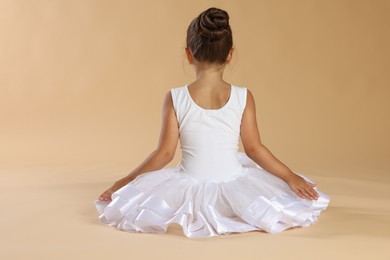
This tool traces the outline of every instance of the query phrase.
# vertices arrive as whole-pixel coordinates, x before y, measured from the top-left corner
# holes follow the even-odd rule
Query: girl
[[[209,8],[203,12],[190,23],[187,32],[187,46],[185,50],[188,61],[196,68],[196,80],[189,84],[172,89],[165,95],[163,109],[163,122],[158,146],[145,161],[128,175],[117,181],[105,191],[94,202],[102,222],[127,232],[151,232],[162,233],[166,231],[169,224],[176,223],[182,226],[184,234],[188,237],[207,237],[254,230],[260,230],[270,233],[277,233],[289,228],[307,226],[315,222],[322,211],[327,208],[330,197],[318,190],[315,183],[305,176],[292,171],[280,161],[261,143],[256,120],[254,97],[249,89],[228,83],[223,80],[223,73],[226,65],[231,61],[234,50],[228,12],[217,8]],[[174,168],[162,168],[173,159],[177,144],[180,138],[182,157],[181,162]],[[240,136],[246,153],[237,151]]]

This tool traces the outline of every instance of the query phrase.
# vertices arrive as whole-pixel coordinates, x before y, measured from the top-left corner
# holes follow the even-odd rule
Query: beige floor
[[[69,0],[31,1],[0,0],[0,194],[2,201],[0,214],[0,260],[25,259],[75,260],[104,259],[116,260],[139,259],[292,259],[353,259],[390,259],[390,178],[388,161],[390,156],[390,76],[390,36],[388,32],[390,0],[280,1],[205,0],[123,1]],[[195,78],[193,67],[187,63],[184,53],[186,29],[192,19],[211,4],[229,11],[237,53],[225,71],[227,82],[248,87],[255,96],[260,134],[265,145],[284,163],[316,181],[320,190],[331,196],[330,205],[314,225],[272,235],[262,232],[254,232],[202,239],[187,239],[178,226],[171,226],[167,234],[126,233],[104,225],[99,221],[93,201],[123,173],[134,169],[156,147],[161,121],[163,96],[171,88],[192,82]]]
[[[299,228],[272,235],[258,231],[221,237],[189,239],[184,236],[179,226],[171,225],[166,234],[127,233],[107,226],[99,222],[96,211],[92,202],[111,182],[112,178],[107,177],[107,173],[118,171],[118,167],[106,164],[89,167],[58,167],[46,168],[42,167],[8,168],[1,168],[1,193],[3,200],[1,218],[1,259],[216,259],[287,259],[378,259],[390,259],[390,191],[388,182],[374,181],[359,179],[313,176],[323,191],[331,196],[331,202],[328,208],[320,217],[317,223],[306,228]]]

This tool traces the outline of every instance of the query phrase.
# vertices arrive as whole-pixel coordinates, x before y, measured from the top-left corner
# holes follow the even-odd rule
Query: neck
[[[196,80],[199,82],[207,82],[212,84],[214,83],[218,83],[223,82],[223,74],[225,66],[226,65],[212,65],[204,63],[199,64],[201,63],[195,65],[196,75]]]

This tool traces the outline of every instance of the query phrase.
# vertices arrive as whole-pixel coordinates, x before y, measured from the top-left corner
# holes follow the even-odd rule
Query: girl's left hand
[[[294,173],[293,173],[289,179],[285,182],[288,184],[292,191],[294,191],[300,198],[317,200],[319,196],[317,192],[312,188],[318,185],[311,183],[307,181],[302,177]]]

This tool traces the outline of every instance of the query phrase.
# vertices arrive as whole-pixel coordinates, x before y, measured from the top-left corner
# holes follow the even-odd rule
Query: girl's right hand
[[[125,178],[119,180],[114,183],[111,187],[106,190],[100,195],[98,199],[101,201],[108,201],[112,200],[111,197],[112,193],[113,193],[130,182],[130,179],[125,177]]]
[[[112,188],[114,187],[111,187],[105,191],[100,195],[98,199],[101,201],[108,201],[112,200],[111,197],[112,193],[116,191]]]

